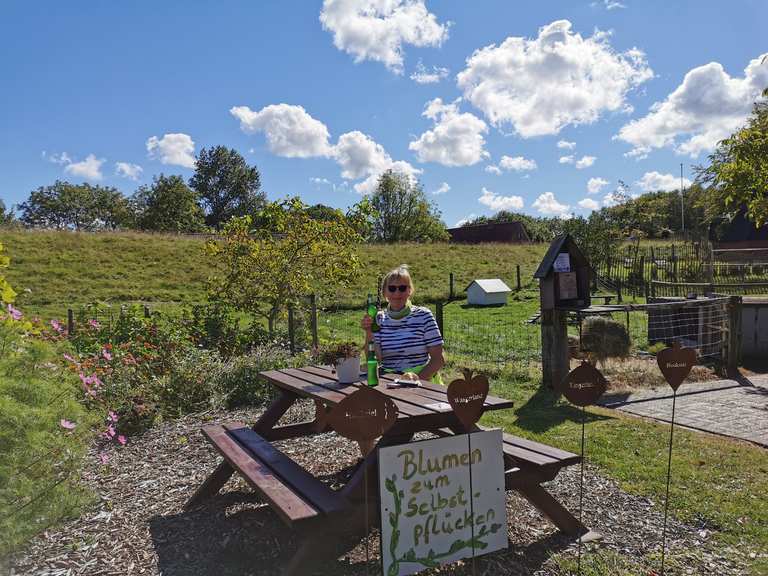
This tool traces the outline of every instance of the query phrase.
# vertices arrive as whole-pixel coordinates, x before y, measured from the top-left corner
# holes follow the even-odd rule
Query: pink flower
[[[116,423],[118,420],[118,415],[114,412],[111,410],[108,411],[109,420]]]
[[[66,354],[63,354],[64,359],[74,364],[79,364],[79,362],[74,358],[68,354],[64,353]]]
[[[125,437],[126,436],[120,435],[118,437],[117,435],[117,440],[121,445],[125,445],[127,441]]]
[[[76,426],[76,424],[70,421],[65,419],[61,419],[60,422],[60,426],[65,429],[68,430],[73,430]]]
[[[98,321],[94,319],[90,319],[88,323],[92,328],[96,329],[100,328],[100,325]]]
[[[17,321],[21,319],[23,316],[22,312],[15,308],[9,303],[7,307],[8,312],[12,318],[12,319]]]
[[[112,360],[112,354],[108,352],[106,348],[102,350],[102,355],[105,360],[110,361]]]
[[[116,433],[113,425],[109,424],[105,432],[104,433],[105,437],[110,438],[114,438]]]
[[[99,457],[101,464],[105,464],[109,461],[109,457],[105,452],[101,452],[99,455]]]
[[[53,329],[58,333],[63,333],[64,329],[62,325],[58,320],[54,319],[53,318],[50,322],[50,323]]]

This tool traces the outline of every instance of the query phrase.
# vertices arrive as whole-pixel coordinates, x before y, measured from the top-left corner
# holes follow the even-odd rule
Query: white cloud
[[[483,171],[497,175],[501,175],[502,171],[498,166],[494,165],[486,165]]]
[[[230,111],[241,123],[241,129],[247,133],[265,132],[270,152],[281,156],[305,158],[316,157],[326,157],[334,159],[341,169],[341,177],[347,180],[363,180],[354,185],[354,189],[363,195],[374,191],[380,174],[389,169],[404,173],[413,180],[421,171],[405,161],[394,161],[382,146],[376,142],[369,136],[359,131],[353,131],[342,134],[335,145],[330,144],[330,136],[326,125],[309,115],[302,106],[284,104],[268,105],[256,113],[246,106],[233,107]],[[331,184],[334,190],[345,188],[345,183],[339,185]],[[321,183],[319,179],[311,180],[315,184]]]
[[[559,140],[557,143],[557,148],[562,149],[572,150],[576,147],[576,143],[574,142],[563,140]]]
[[[410,45],[420,47],[439,46],[447,39],[450,22],[443,24],[438,23],[436,16],[428,11],[423,0],[324,0],[320,18],[323,28],[333,34],[334,45],[339,49],[353,55],[356,63],[365,60],[371,60],[384,63],[389,69],[399,74],[403,69],[403,45]]]
[[[603,6],[606,10],[623,9],[627,6],[616,0],[603,0],[602,3],[596,2],[592,2],[591,5],[592,7]]]
[[[143,171],[143,169],[140,165],[124,162],[115,162],[115,173],[119,176],[135,181],[136,181],[140,178]]]
[[[750,61],[745,69],[743,78],[732,78],[723,68],[721,64],[714,62],[692,69],[685,76],[682,83],[662,102],[656,102],[651,106],[649,114],[639,119],[631,121],[620,129],[617,138],[631,144],[634,148],[625,155],[640,159],[645,158],[651,150],[665,147],[674,149],[678,154],[696,157],[702,152],[711,151],[717,143],[742,126],[750,113],[754,102],[768,83],[768,60],[764,60],[766,53]]]
[[[59,154],[51,154],[48,158],[49,161],[55,164],[64,165],[72,163],[71,159],[66,152],[63,152]],[[43,152],[43,157],[45,157],[47,153]]]
[[[434,195],[439,195],[447,193],[451,188],[449,184],[445,182],[443,182],[438,189],[432,191],[433,196]]]
[[[459,220],[454,224],[454,227],[460,227],[464,224],[477,218],[476,214],[472,213],[466,217]]]
[[[662,174],[656,171],[646,172],[639,180],[633,183],[645,192],[660,191],[676,191],[680,190],[680,177],[672,174]],[[683,184],[684,188],[688,188],[693,183],[688,179],[683,177]]]
[[[102,179],[103,175],[100,168],[105,161],[103,158],[97,159],[94,154],[89,154],[84,161],[76,162],[70,162],[64,169],[65,173],[80,177],[86,180],[90,180],[97,181]]]
[[[577,169],[583,169],[589,167],[593,165],[597,157],[591,156],[587,156],[585,155],[574,164]]]
[[[653,76],[643,53],[635,48],[619,54],[609,44],[609,34],[597,31],[588,39],[571,31],[571,22],[560,19],[540,28],[538,38],[509,37],[498,46],[492,45],[477,50],[467,60],[467,67],[457,75],[458,85],[467,100],[483,112],[495,126],[510,124],[520,136],[527,138],[535,136],[557,134],[564,126],[594,123],[604,111],[627,110],[626,95],[630,90]]]
[[[151,158],[159,158],[162,164],[173,165],[177,165],[189,168],[195,168],[194,147],[194,143],[192,139],[189,135],[182,133],[165,134],[161,139],[156,136],[151,137],[146,141],[146,146],[148,153]]]
[[[566,217],[571,206],[559,203],[552,192],[544,192],[533,202],[532,206],[538,210],[542,214],[548,216],[553,216]]]
[[[267,106],[256,112],[252,110],[247,106],[235,106],[230,109],[230,113],[239,120],[241,129],[247,133],[252,133],[264,132],[270,151],[277,155],[285,157],[299,157],[304,158],[330,155],[329,134],[327,127],[321,122],[309,115],[302,106],[292,105],[283,103]]]
[[[414,151],[420,162],[434,162],[447,166],[466,166],[475,164],[490,155],[484,150],[485,141],[483,134],[489,130],[484,121],[470,113],[459,113],[457,103],[444,104],[440,98],[436,98],[426,104],[422,115],[433,120],[435,124],[433,129],[425,132],[416,140],[409,143],[409,149]]]
[[[527,159],[521,156],[513,157],[503,155],[499,163],[500,167],[509,171],[518,171],[516,172],[535,170],[537,169],[537,164],[535,160],[531,159]]]
[[[567,156],[563,156],[559,158],[559,163],[562,164],[573,164],[574,162],[574,157],[573,155],[569,155]]]
[[[614,206],[621,203],[624,199],[620,196],[618,196],[613,192],[608,192],[603,198],[603,206],[608,207]]]
[[[524,204],[522,197],[518,196],[502,196],[482,187],[482,194],[478,199],[479,202],[494,211],[507,210],[519,210],[523,208]]]
[[[582,208],[589,210],[596,210],[600,207],[600,203],[590,198],[584,198],[577,203]]]
[[[433,65],[430,72],[423,64],[420,59],[415,70],[411,75],[410,78],[419,84],[426,84],[437,83],[446,78],[449,73],[449,69],[444,67],[438,67]]]
[[[610,182],[600,177],[594,178],[590,178],[587,184],[587,190],[588,194],[597,194]]]

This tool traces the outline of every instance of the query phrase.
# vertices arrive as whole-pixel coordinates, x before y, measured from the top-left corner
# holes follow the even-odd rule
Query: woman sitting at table
[[[371,329],[373,320],[367,313],[360,322],[366,337],[366,350],[369,340],[374,340],[377,357],[383,372],[409,373],[418,374],[418,378],[443,384],[438,371],[444,365],[443,350],[443,340],[432,312],[428,308],[411,305],[410,297],[415,290],[407,265],[401,265],[388,273],[384,278],[382,284],[382,292],[388,303],[386,310],[379,312],[376,319],[380,329],[373,333]]]

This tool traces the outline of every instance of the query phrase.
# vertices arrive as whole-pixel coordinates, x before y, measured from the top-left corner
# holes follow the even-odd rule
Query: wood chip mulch
[[[256,421],[259,409],[193,415],[164,424],[130,441],[126,447],[108,447],[109,462],[101,464],[98,446],[92,450],[82,481],[98,495],[98,503],[79,518],[39,535],[11,559],[10,575],[63,576],[86,575],[102,576],[147,575],[182,576],[277,575],[297,546],[294,536],[237,475],[227,483],[221,494],[197,509],[185,512],[182,505],[219,462],[218,456],[200,434],[200,425],[212,421]],[[662,507],[642,497],[629,495],[589,465],[585,474],[584,522],[605,536],[598,544],[590,544],[588,550],[606,549],[637,563],[648,574],[657,569],[663,521]],[[576,558],[576,543],[560,533],[520,496],[508,491],[509,549],[477,558],[474,573],[469,562],[461,562],[424,572],[428,574],[450,574],[563,576],[556,558]],[[673,566],[666,574],[703,574],[736,575],[745,573],[729,551],[718,550],[712,541],[712,527],[684,525],[670,520],[667,536]],[[358,458],[357,446],[330,433],[305,439],[281,442],[279,448],[316,475],[334,485]],[[367,564],[364,541],[319,572],[328,575],[380,574],[377,534],[368,538],[370,560]],[[573,512],[578,510],[579,466],[571,466],[546,487]],[[310,404],[293,407],[282,422],[299,422],[312,416]]]

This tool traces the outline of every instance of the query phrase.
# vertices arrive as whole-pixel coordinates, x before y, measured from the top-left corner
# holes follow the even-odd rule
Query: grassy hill
[[[76,308],[96,302],[116,305],[142,302],[161,309],[202,301],[205,297],[205,280],[212,269],[203,252],[204,240],[200,238],[131,233],[89,233],[18,231],[0,231],[0,239],[12,261],[6,276],[19,294],[18,306],[44,318],[65,316],[67,308]],[[454,273],[456,291],[462,291],[473,278],[499,277],[515,287],[515,265],[520,264],[523,285],[531,283],[531,277],[546,249],[546,245],[504,245],[400,244],[360,246],[360,255],[364,270],[353,285],[338,287],[335,299],[340,302],[360,302],[368,291],[374,291],[379,276],[400,263],[410,264],[417,290],[416,301],[428,301],[443,298],[448,294],[449,272]]]

